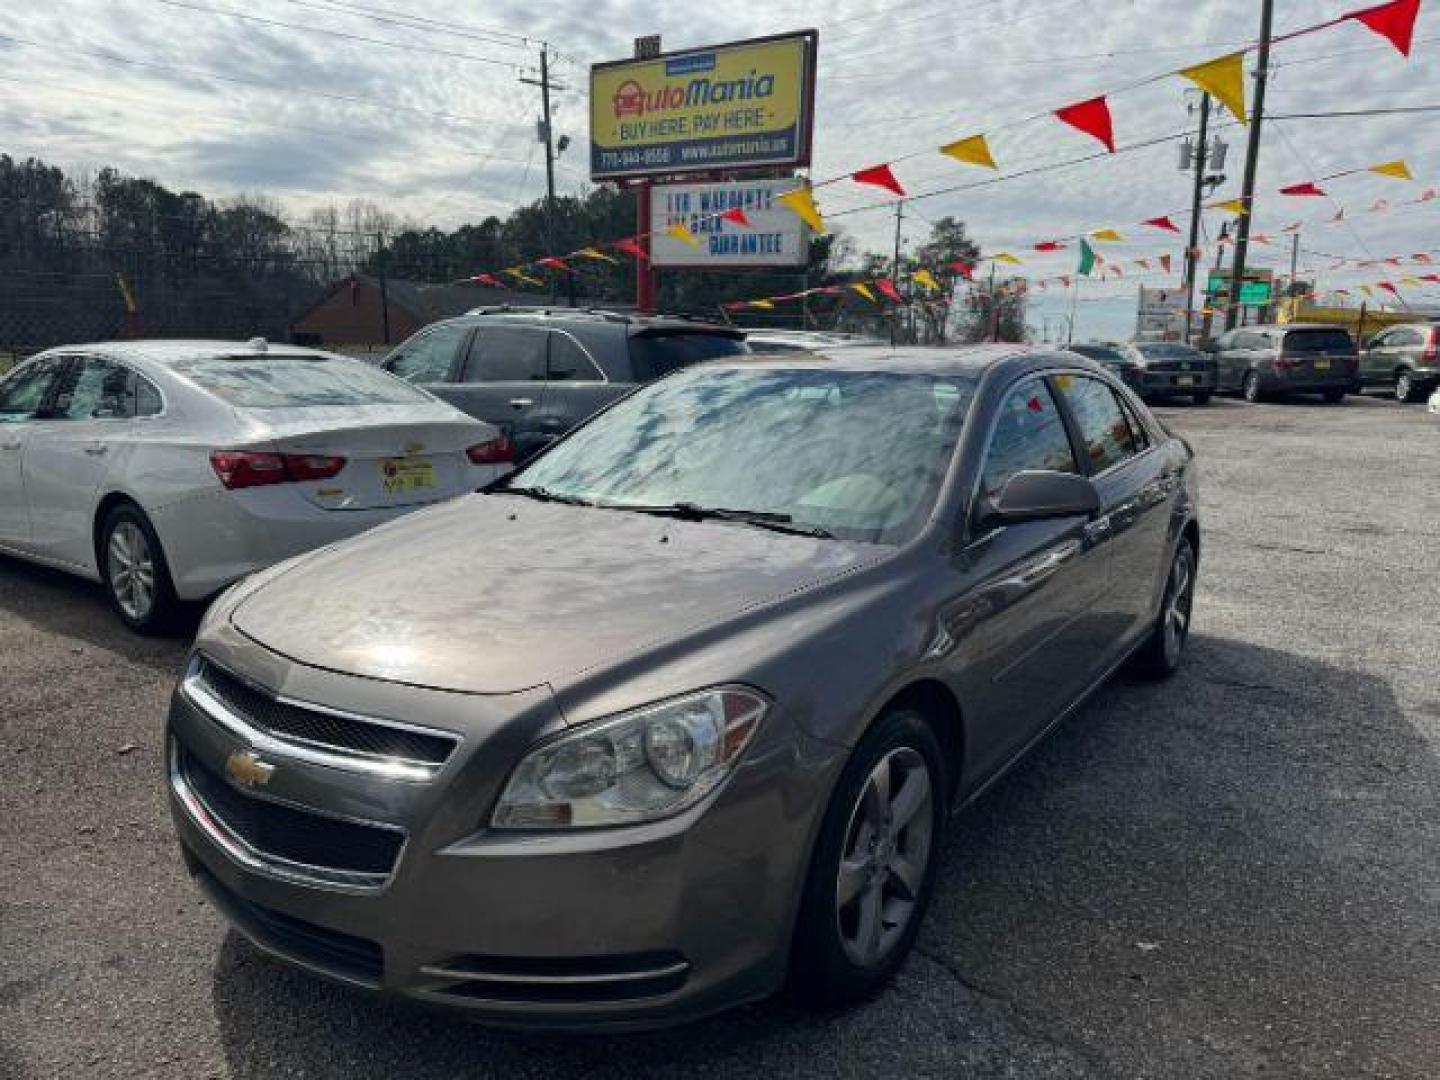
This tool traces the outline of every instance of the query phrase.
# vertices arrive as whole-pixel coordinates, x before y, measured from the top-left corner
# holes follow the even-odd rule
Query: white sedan
[[[510,469],[511,448],[500,431],[381,371],[341,356],[256,340],[249,342],[129,342],[63,347],[40,353],[0,380],[0,550],[101,581],[121,619],[142,633],[163,626],[180,601],[203,599],[251,571],[375,526],[422,506],[475,490]]]

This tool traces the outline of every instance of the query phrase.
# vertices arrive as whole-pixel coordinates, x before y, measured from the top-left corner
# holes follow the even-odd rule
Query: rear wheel
[[[1245,401],[1252,403],[1259,403],[1262,399],[1262,395],[1258,373],[1252,370],[1245,373],[1242,384],[1242,395]]]
[[[115,507],[108,513],[101,527],[98,552],[101,572],[111,603],[119,617],[130,629],[143,634],[157,633],[169,626],[179,606],[161,546],[152,526],[141,510],[132,504],[126,503]]]
[[[856,747],[833,794],[815,848],[797,924],[789,985],[798,998],[816,1004],[836,1004],[861,999],[879,990],[901,965],[911,948],[930,897],[945,816],[946,800],[941,750],[930,727],[918,712],[898,709],[882,717]]]
[[[1328,403],[1334,404],[1343,401],[1346,396],[1347,392],[1344,388],[1332,388],[1324,391],[1322,397]]]
[[[1210,402],[1212,395],[1212,391],[1206,390],[1196,392],[1191,396],[1192,404],[1196,406],[1202,406],[1206,405]]]
[[[1395,392],[1395,397],[1399,402],[1410,403],[1419,400],[1420,394],[1416,386],[1412,373],[1407,369],[1401,369],[1396,373]]]
[[[1135,656],[1136,666],[1141,673],[1152,678],[1167,678],[1179,668],[1190,625],[1196,576],[1196,561],[1194,549],[1189,539],[1182,538],[1175,554],[1166,582],[1160,613],[1148,639]]]

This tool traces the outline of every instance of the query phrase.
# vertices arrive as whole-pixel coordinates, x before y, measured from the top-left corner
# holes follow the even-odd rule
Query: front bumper
[[[547,689],[490,698],[396,687],[300,667],[268,653],[248,671],[291,698],[395,717],[457,733],[456,749],[431,780],[398,781],[262,751],[274,771],[260,789],[245,790],[225,778],[228,759],[254,745],[177,689],[169,715],[170,802],[186,864],[207,895],[237,928],[267,952],[333,981],[459,1010],[502,1025],[578,1028],[655,1026],[682,1021],[770,993],[783,980],[792,923],[820,805],[840,762],[835,750],[812,743],[772,709],[741,767],[713,796],[673,819],[639,826],[551,834],[488,831],[483,825],[512,765],[534,740],[563,724]],[[334,826],[339,839],[311,842],[306,851],[350,851],[347,829],[374,826],[402,831],[391,872],[364,880],[314,880],[305,869],[312,856],[257,859],[225,824],[237,798],[267,814],[323,814],[316,835]],[[198,770],[212,786],[211,807],[186,780],[187,770]]]

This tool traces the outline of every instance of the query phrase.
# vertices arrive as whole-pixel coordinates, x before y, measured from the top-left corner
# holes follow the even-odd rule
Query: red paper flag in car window
[[[907,193],[900,184],[888,164],[882,164],[855,172],[851,178],[857,182],[869,184],[889,190],[898,195],[903,196]]]
[[[1391,42],[1403,56],[1409,56],[1413,32],[1420,5],[1420,0],[1395,0],[1391,2],[1345,14],[1340,20],[1355,20]]]
[[[1027,403],[1027,407],[1030,412],[1037,413],[1042,413],[1044,409],[1043,405],[1038,396],[1032,396]]]
[[[1107,101],[1104,95],[1055,110],[1054,115],[1062,121],[1099,140],[1111,153],[1115,153],[1115,148],[1112,123]]]

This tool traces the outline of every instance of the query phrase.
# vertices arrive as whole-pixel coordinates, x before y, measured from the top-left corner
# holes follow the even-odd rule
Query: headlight
[[[542,829],[587,827],[644,822],[672,816],[695,804],[723,781],[750,740],[769,703],[754,690],[727,685],[633,711],[564,736],[531,752],[515,769],[493,814],[492,827],[506,829]]]

